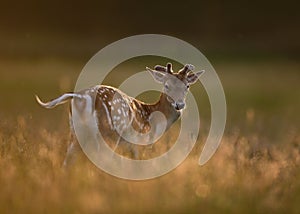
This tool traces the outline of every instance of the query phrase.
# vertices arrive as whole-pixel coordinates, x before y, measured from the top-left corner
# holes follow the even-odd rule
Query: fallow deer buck
[[[150,129],[161,133],[162,121],[151,122],[151,117],[153,112],[161,112],[165,117],[164,132],[180,117],[181,113],[185,106],[185,98],[188,92],[190,85],[195,83],[204,71],[192,72],[195,67],[189,63],[176,73],[172,71],[172,63],[167,63],[166,67],[158,65],[153,68],[155,69],[146,68],[157,82],[163,84],[163,89],[158,101],[153,104],[147,104],[127,95],[116,88],[110,86],[98,85],[78,92],[70,93],[66,93],[61,96],[46,103],[42,102],[36,95],[37,102],[44,108],[53,108],[70,100],[72,103],[70,111],[71,140],[64,163],[67,166],[77,152],[82,150],[76,138],[71,117],[73,108],[77,108],[80,112],[91,114],[93,118],[97,121],[97,127],[104,139],[109,139],[114,142],[117,147],[121,138],[122,141],[123,136],[131,136],[133,139],[136,135],[132,130],[141,133],[147,133]],[[147,138],[150,142],[152,139]]]

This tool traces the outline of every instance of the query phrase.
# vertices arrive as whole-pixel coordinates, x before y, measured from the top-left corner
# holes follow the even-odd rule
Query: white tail
[[[56,107],[58,105],[64,104],[66,102],[74,97],[76,95],[73,93],[66,93],[68,94],[63,94],[63,95],[57,98],[46,103],[42,102],[38,96],[36,94],[35,97],[37,101],[42,107],[50,109]]]
[[[98,128],[104,139],[115,143],[115,147],[118,146],[121,137],[127,139],[140,140],[138,133],[147,133],[151,130],[154,132],[153,136],[161,131],[162,127],[166,130],[180,117],[181,111],[185,106],[185,98],[190,85],[197,81],[203,71],[189,72],[195,68],[191,65],[186,65],[177,73],[173,73],[171,63],[168,63],[166,67],[158,65],[154,67],[154,70],[146,68],[151,73],[155,80],[164,85],[164,88],[157,103],[152,104],[148,104],[140,101],[127,95],[121,91],[113,87],[103,85],[99,85],[82,91],[77,93],[67,93],[49,102],[44,103],[36,96],[37,101],[42,107],[51,108],[64,103],[72,98],[72,107],[83,114],[88,113],[93,115],[97,122]],[[73,150],[78,150],[79,144],[74,140],[69,147],[65,163],[68,164],[70,158],[73,154]],[[153,121],[152,117],[154,112],[160,112],[165,116],[166,120],[165,124],[161,121]],[[152,142],[151,136],[143,140]],[[72,131],[73,139],[77,139]],[[138,154],[134,153],[136,159]]]

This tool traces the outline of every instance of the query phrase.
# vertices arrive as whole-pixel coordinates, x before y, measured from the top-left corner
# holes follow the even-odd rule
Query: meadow
[[[201,115],[201,128],[196,145],[187,159],[176,169],[161,177],[145,181],[128,181],[111,176],[100,170],[86,160],[67,171],[62,169],[62,165],[69,139],[68,118],[68,106],[64,105],[52,110],[44,110],[34,101],[34,95],[38,94],[43,100],[51,99],[66,91],[72,91],[77,78],[86,60],[54,58],[35,58],[25,59],[1,58],[0,64],[0,213],[300,213],[300,117],[299,113],[300,105],[300,61],[276,58],[256,59],[221,60],[212,58],[212,62],[222,82],[227,100],[227,124],[221,145],[210,161],[203,166],[198,166],[198,158],[208,133],[210,121],[210,112],[207,97],[200,83],[190,90],[196,95]],[[115,70],[119,75],[106,78],[107,84],[119,85],[125,77],[154,62],[139,60],[139,63],[126,63]],[[141,95],[141,99],[155,100],[156,93],[151,95]],[[117,70],[122,68],[124,72],[120,75]]]

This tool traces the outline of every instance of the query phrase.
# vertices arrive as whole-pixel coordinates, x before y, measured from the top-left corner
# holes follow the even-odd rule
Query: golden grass
[[[207,135],[209,120],[205,113],[197,144],[188,158],[177,168],[164,176],[152,180],[136,182],[119,179],[104,173],[86,160],[67,171],[61,168],[68,142],[67,108],[63,107],[50,111],[38,108],[32,95],[39,92],[51,98],[61,91],[72,90],[65,85],[73,84],[77,73],[73,73],[69,67],[80,70],[81,64],[72,63],[68,64],[51,60],[33,63],[23,62],[24,67],[2,62],[1,94],[6,98],[13,96],[9,101],[0,105],[0,213],[299,213],[300,189],[300,148],[299,117],[296,113],[300,103],[293,97],[300,92],[291,89],[290,83],[299,79],[295,72],[282,78],[291,81],[284,84],[276,71],[271,83],[266,82],[269,86],[260,84],[255,74],[249,75],[245,80],[230,69],[236,66],[221,66],[225,72],[220,75],[224,85],[229,108],[227,128],[221,146],[211,160],[204,166],[197,165],[200,152]],[[283,103],[273,103],[272,95],[281,92],[279,99],[286,95]],[[29,73],[17,73],[20,80],[4,70],[10,69],[17,71],[24,69]],[[61,68],[46,76],[46,80],[41,78],[45,75],[36,71],[45,69],[50,72],[54,68]],[[12,90],[16,80],[21,90]],[[252,89],[248,81],[255,81],[256,87]],[[293,70],[300,68],[298,64],[289,67]],[[264,104],[259,104],[260,96],[265,100]],[[23,108],[19,110],[20,106],[19,96],[22,101]],[[256,93],[257,87],[262,90],[262,94]],[[266,78],[262,73],[256,73],[261,77]],[[247,84],[243,87],[242,80]],[[11,94],[6,94],[9,88]],[[51,90],[57,87],[57,91]],[[232,79],[236,75],[236,80]]]
[[[140,212],[144,213],[171,212],[179,213],[204,212],[208,213],[223,212],[237,213],[272,212],[281,212],[296,213],[299,208],[300,190],[300,134],[291,132],[286,138],[285,144],[278,145],[262,141],[261,136],[254,134],[246,137],[237,130],[224,136],[221,147],[213,158],[204,166],[197,165],[200,149],[199,144],[205,139],[200,139],[192,153],[185,162],[172,172],[159,178],[146,181],[136,182],[119,179],[106,174],[98,169],[88,162],[81,163],[69,171],[65,171],[61,166],[65,153],[68,138],[65,131],[49,132],[42,128],[37,127],[33,130],[25,117],[18,117],[16,124],[11,124],[0,131],[0,182],[1,186],[0,201],[0,213],[135,213]]]

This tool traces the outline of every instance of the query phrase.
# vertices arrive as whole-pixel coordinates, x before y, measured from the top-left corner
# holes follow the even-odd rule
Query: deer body
[[[182,70],[177,73],[173,73],[171,64],[169,62],[166,67],[160,66],[156,66],[154,70],[147,68],[148,71],[153,75],[154,79],[164,85],[164,89],[160,96],[159,100],[153,104],[147,104],[127,95],[118,89],[110,86],[100,85],[95,86],[76,93],[67,93],[47,103],[43,103],[38,97],[36,97],[39,104],[46,108],[52,108],[69,100],[71,100],[72,107],[69,114],[72,115],[72,111],[76,110],[81,115],[92,116],[96,122],[98,130],[101,134],[104,140],[116,148],[120,142],[129,138],[137,141],[144,145],[154,143],[155,138],[171,127],[171,125],[180,117],[181,112],[185,105],[184,100],[190,84],[195,83],[203,71],[188,74],[194,67],[190,65],[186,65]],[[73,126],[72,116],[70,116],[71,134],[71,143],[68,149],[66,158],[63,164],[67,165],[71,162],[75,153],[81,149],[77,140]],[[165,121],[153,116],[155,112],[160,112],[165,117]],[[133,151],[134,158],[138,158],[136,151]]]

